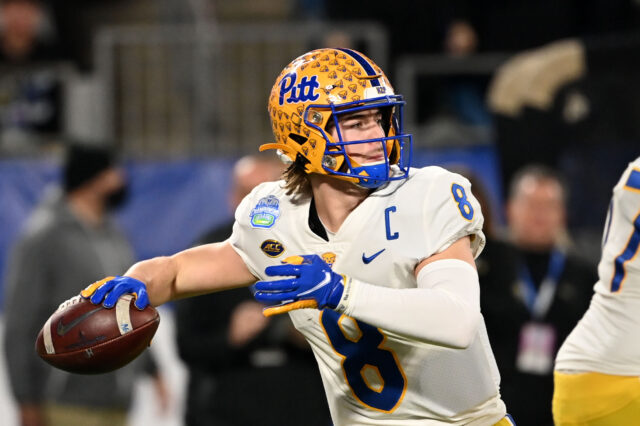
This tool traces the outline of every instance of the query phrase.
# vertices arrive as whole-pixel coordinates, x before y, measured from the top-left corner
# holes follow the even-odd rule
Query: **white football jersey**
[[[328,242],[310,229],[310,201],[293,203],[282,188],[282,181],[259,185],[238,207],[231,242],[253,274],[261,280],[278,279],[264,275],[264,269],[291,255],[318,254],[336,271],[374,285],[401,289],[418,287],[413,271],[420,261],[444,250],[461,237],[471,235],[474,255],[478,255],[484,246],[483,219],[478,202],[472,195],[469,182],[461,176],[437,167],[412,169],[409,179],[392,182],[372,193],[348,216],[338,232],[328,235]],[[330,310],[301,309],[290,312],[293,322],[310,343],[319,366],[333,419],[336,425],[492,425],[505,416],[505,407],[499,396],[499,376],[484,324],[480,326],[472,344],[467,349],[456,349],[424,343],[386,331]]]
[[[640,376],[640,259],[638,255],[640,243],[640,156],[629,165],[614,189],[604,230],[602,255],[598,268],[599,279],[593,288],[595,292],[589,308],[562,346],[557,356],[555,369],[560,370],[574,370],[600,372],[606,374]]]

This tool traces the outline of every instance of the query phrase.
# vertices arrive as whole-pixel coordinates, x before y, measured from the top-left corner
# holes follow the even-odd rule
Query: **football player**
[[[150,302],[155,306],[176,298],[254,284],[255,297],[266,304],[265,315],[288,313],[314,349],[335,425],[512,425],[499,394],[499,376],[479,307],[479,285],[474,259],[483,249],[482,214],[465,178],[438,167],[410,168],[412,138],[402,130],[402,97],[396,94],[382,70],[365,55],[350,49],[319,49],[298,57],[283,70],[273,86],[268,105],[275,141],[260,148],[274,149],[289,164],[284,180],[260,185],[237,207],[233,235],[226,241],[190,249],[172,256],[151,259],[134,265],[123,277],[104,280],[88,287],[81,294],[110,308],[123,293],[135,292],[139,308]]]
[[[594,293],[589,309],[565,341],[556,357],[553,408],[555,425],[611,426],[640,424],[640,259],[638,255],[640,244],[640,156],[629,165],[614,188],[604,231],[602,255],[598,268],[599,279],[594,286]]]

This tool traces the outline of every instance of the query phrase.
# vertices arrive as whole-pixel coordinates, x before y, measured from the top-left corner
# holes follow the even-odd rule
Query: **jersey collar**
[[[319,218],[315,204],[313,196],[310,201],[309,206],[308,224],[311,231],[315,234],[323,239],[328,242],[329,240],[326,230]]]

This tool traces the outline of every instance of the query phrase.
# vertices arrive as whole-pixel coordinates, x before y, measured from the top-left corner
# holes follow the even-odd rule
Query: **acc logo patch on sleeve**
[[[255,207],[251,210],[250,217],[251,218],[250,222],[252,227],[257,228],[271,228],[275,223],[280,214],[278,198],[273,195],[268,196],[260,199]]]
[[[272,257],[277,257],[282,254],[285,250],[284,246],[279,241],[271,239],[266,239],[261,245],[261,249],[267,256]]]

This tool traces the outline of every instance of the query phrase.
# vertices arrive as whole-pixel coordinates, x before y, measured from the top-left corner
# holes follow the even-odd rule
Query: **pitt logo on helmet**
[[[285,100],[285,95],[289,94],[286,100],[287,103],[294,103],[312,101],[318,100],[319,96],[316,92],[320,85],[317,80],[317,76],[314,75],[309,78],[307,76],[303,76],[297,85],[297,73],[293,72],[283,77],[280,83],[279,105],[283,105]]]

